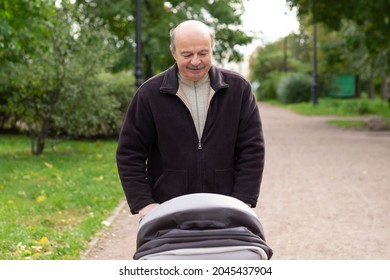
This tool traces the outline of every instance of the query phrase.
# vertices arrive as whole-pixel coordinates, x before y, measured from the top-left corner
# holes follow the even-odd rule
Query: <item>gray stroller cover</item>
[[[272,258],[273,251],[266,243],[262,225],[253,210],[239,200],[225,195],[206,193],[196,193],[181,196],[165,202],[154,209],[141,220],[138,227],[136,249],[134,260],[179,260],[214,259],[218,260],[225,259],[237,260],[242,259],[255,259],[260,260]]]

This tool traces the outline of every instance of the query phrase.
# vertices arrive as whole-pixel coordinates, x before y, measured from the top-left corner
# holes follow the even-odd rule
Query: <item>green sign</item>
[[[329,95],[333,97],[340,97],[344,98],[349,97],[354,97],[355,95],[355,76],[351,74],[340,74],[336,76],[331,85]]]

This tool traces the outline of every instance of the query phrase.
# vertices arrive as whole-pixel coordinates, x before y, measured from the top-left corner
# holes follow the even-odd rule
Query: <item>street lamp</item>
[[[313,105],[317,105],[318,103],[318,94],[317,89],[318,83],[317,64],[317,26],[315,22],[313,25],[313,73],[312,92],[312,99]]]
[[[284,37],[283,46],[283,71],[286,72],[288,71],[287,62],[287,43],[288,35],[290,34],[288,34]],[[284,15],[287,16],[287,12],[285,12]]]
[[[141,86],[142,82],[142,71],[141,50],[141,6],[140,1],[142,0],[136,0],[136,15],[135,19],[136,35],[136,62],[135,77],[136,81],[135,82],[137,87]]]

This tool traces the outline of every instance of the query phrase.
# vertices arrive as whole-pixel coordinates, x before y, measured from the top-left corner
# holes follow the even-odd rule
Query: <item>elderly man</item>
[[[117,163],[120,179],[132,214],[139,214],[141,218],[159,204],[172,198],[191,193],[216,193],[234,197],[254,208],[257,204],[264,165],[264,141],[259,110],[249,82],[239,74],[212,65],[213,49],[215,36],[213,30],[200,21],[191,20],[181,23],[170,32],[171,43],[170,49],[176,63],[165,71],[151,78],[139,87],[128,109],[119,138],[117,153]]]

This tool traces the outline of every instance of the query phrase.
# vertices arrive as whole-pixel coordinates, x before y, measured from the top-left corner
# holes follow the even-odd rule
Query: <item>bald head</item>
[[[199,21],[194,20],[190,20],[179,24],[176,28],[171,31],[171,43],[170,50],[177,64],[179,72],[183,77],[191,81],[197,81],[201,79],[207,74],[211,67],[212,61],[212,50],[214,39],[214,32],[205,24]]]
[[[195,37],[198,36],[202,36],[206,35],[209,36],[210,40],[211,48],[213,48],[214,44],[215,36],[215,32],[208,26],[202,22],[201,21],[193,20],[189,20],[181,23],[175,28],[173,28],[170,32],[170,48],[172,52],[176,52],[176,38],[180,36],[182,36],[190,40]]]

